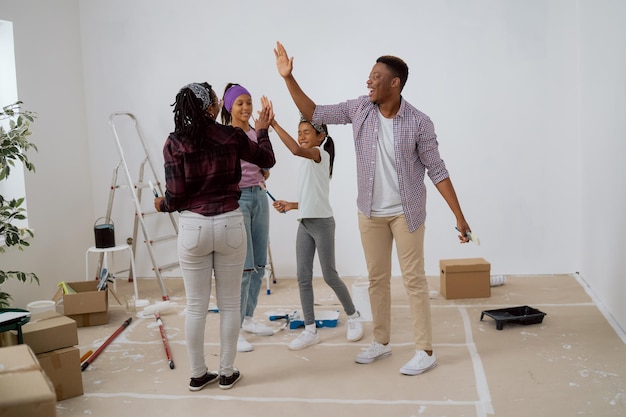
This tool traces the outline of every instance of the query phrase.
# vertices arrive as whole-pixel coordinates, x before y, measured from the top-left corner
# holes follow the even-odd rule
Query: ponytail
[[[326,134],[325,141],[324,139],[323,149],[329,154],[330,158],[330,162],[329,177],[332,178],[333,168],[335,156],[335,148],[333,139],[328,134],[326,126],[324,124],[324,130]]]

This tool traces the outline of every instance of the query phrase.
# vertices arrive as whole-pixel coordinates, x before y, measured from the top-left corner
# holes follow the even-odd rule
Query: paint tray
[[[480,320],[482,321],[484,316],[487,315],[495,320],[497,330],[502,330],[505,323],[515,323],[525,325],[541,323],[546,313],[540,311],[540,310],[527,306],[519,306],[515,307],[482,311]]]
[[[336,327],[338,322],[339,312],[337,311],[320,311],[315,313],[315,321],[316,327]],[[299,311],[294,311],[289,317],[289,329],[295,329],[305,326],[304,319]]]

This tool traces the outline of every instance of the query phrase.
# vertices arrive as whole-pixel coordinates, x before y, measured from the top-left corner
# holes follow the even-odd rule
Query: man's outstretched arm
[[[293,57],[289,58],[283,45],[279,42],[277,42],[274,52],[276,59],[276,64],[278,72],[284,79],[289,92],[295,104],[298,108],[301,114],[308,120],[312,120],[313,115],[316,105],[303,91],[293,76]]]

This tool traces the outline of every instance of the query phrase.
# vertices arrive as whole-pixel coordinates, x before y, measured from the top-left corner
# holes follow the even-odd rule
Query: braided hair
[[[210,124],[215,122],[208,116],[202,100],[196,96],[189,87],[185,86],[179,92],[176,96],[173,113],[174,113],[175,133],[188,137],[192,142],[197,143],[202,140],[202,134]],[[207,89],[210,95],[214,96],[215,94],[208,83],[198,83]]]

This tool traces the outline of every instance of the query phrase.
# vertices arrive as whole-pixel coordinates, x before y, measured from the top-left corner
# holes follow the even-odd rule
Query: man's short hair
[[[401,86],[401,91],[406,83],[408,78],[408,74],[409,70],[407,65],[402,59],[395,56],[385,55],[378,58],[375,62],[385,64],[391,71],[393,76],[400,78]]]

